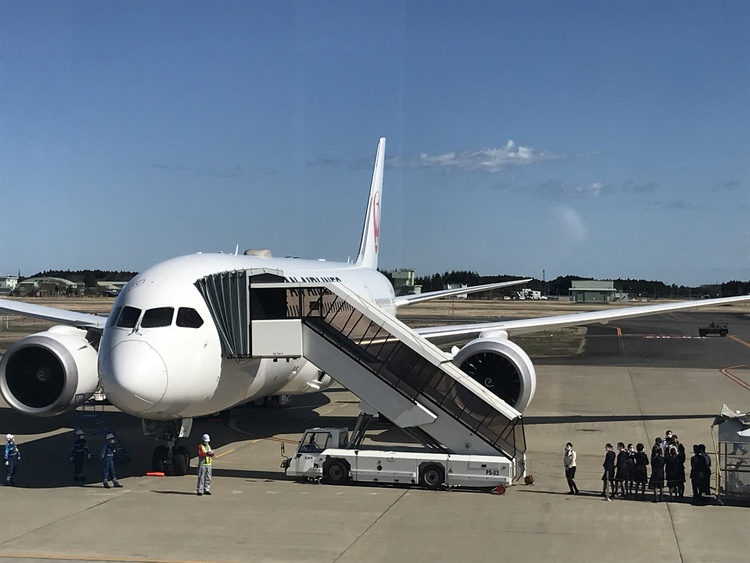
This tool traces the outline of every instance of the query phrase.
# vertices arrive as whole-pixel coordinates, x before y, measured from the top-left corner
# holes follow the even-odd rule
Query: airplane
[[[175,475],[184,475],[189,469],[189,450],[177,442],[189,436],[193,418],[214,414],[251,401],[279,395],[298,395],[324,390],[334,380],[303,357],[289,359],[228,358],[223,354],[220,335],[208,306],[196,286],[196,281],[218,273],[253,269],[282,272],[286,281],[337,282],[393,316],[399,307],[434,299],[518,285],[531,280],[525,279],[397,297],[389,280],[377,270],[386,138],[379,139],[358,255],[353,263],[273,257],[269,251],[247,251],[243,254],[199,253],[170,259],[152,266],[133,278],[119,293],[107,318],[0,298],[0,311],[61,323],[45,331],[29,335],[11,345],[0,361],[0,393],[11,408],[33,416],[55,416],[73,409],[85,398],[101,388],[112,406],[141,419],[144,433],[166,441],[154,449],[153,469],[172,467]],[[422,337],[439,344],[469,343],[453,349],[445,356],[480,383],[522,413],[532,400],[537,380],[532,362],[523,349],[508,338],[513,335],[637,316],[750,300],[750,295],[582,313],[553,317],[414,329]]]

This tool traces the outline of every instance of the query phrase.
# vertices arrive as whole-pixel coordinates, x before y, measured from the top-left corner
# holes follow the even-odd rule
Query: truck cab
[[[333,448],[342,449],[347,447],[349,435],[346,428],[317,427],[306,430],[300,441],[293,457],[285,459],[280,466],[285,469],[288,476],[300,478],[317,479],[322,477],[322,467],[321,454],[327,449]]]

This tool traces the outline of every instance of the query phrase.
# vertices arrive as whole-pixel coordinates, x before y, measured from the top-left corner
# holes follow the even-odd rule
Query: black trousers
[[[578,489],[576,485],[574,480],[576,471],[576,467],[565,468],[565,474],[567,482],[571,491],[577,493]]]

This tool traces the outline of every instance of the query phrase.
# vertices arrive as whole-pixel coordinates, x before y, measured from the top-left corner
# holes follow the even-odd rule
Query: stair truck
[[[356,427],[350,438],[347,428],[317,427],[305,431],[292,457],[286,457],[282,443],[282,454],[285,458],[281,465],[289,477],[340,485],[350,482],[378,483],[416,485],[429,489],[437,489],[445,487],[497,488],[503,491],[515,480],[516,466],[515,461],[502,456],[470,455],[453,454],[435,450],[402,448],[391,450],[370,449],[360,446],[365,433],[358,434]]]

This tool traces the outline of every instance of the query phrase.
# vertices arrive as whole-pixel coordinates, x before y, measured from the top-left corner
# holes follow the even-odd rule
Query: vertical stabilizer
[[[380,225],[385,146],[386,138],[380,138],[377,149],[368,203],[358,257],[356,261],[357,266],[373,269],[377,269],[379,247]]]

